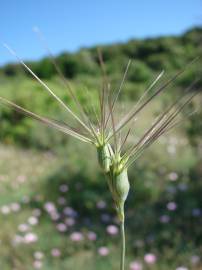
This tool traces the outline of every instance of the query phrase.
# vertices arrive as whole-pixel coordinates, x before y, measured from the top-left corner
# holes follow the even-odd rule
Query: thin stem
[[[125,235],[124,218],[121,222],[120,226],[121,230],[121,257],[120,270],[124,270],[125,269],[124,264],[125,266]]]

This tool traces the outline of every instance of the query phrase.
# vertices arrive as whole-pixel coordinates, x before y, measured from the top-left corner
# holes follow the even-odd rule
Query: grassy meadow
[[[94,149],[37,122],[0,104],[0,270],[32,270],[36,269],[51,270],[83,269],[93,270],[118,269],[120,249],[119,224],[115,215],[114,206],[104,177],[98,166]],[[126,234],[127,250],[126,269],[135,270],[202,270],[202,130],[201,91],[202,87],[200,70],[201,58],[191,65],[176,80],[139,115],[133,125],[134,129],[128,139],[132,143],[149,127],[159,113],[177,97],[183,95],[183,91],[198,77],[197,87],[198,95],[180,116],[184,121],[172,131],[162,137],[137,160],[129,170],[131,189],[126,205]],[[166,73],[156,87],[157,89],[179,70],[196,57],[201,55],[202,29],[193,29],[179,37],[166,37],[144,40],[132,40],[127,43],[104,46],[101,49],[112,89],[118,89],[129,57],[133,60],[116,108],[116,118],[118,118],[134,104],[156,76],[164,69]],[[38,114],[66,122],[76,127],[76,123],[38,83],[18,64],[8,64],[0,69],[0,95]],[[102,84],[101,71],[98,62],[96,48],[84,48],[74,54],[64,53],[56,57],[57,64],[71,84],[79,100],[91,117],[96,118],[92,108],[98,108],[98,91]],[[74,110],[77,109],[47,56],[40,61],[27,63],[54,91],[63,100]],[[187,113],[197,109],[198,113],[187,118]]]

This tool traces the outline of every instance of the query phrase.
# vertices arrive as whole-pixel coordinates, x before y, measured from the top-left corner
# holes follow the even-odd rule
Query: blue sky
[[[24,59],[38,59],[46,54],[32,29],[34,26],[38,26],[45,35],[49,45],[55,55],[65,50],[74,51],[84,46],[90,46],[100,44],[112,43],[118,41],[126,41],[132,38],[140,38],[171,34],[177,35],[196,25],[201,25],[202,21],[202,0],[143,0],[139,1],[135,0],[104,0],[100,1],[92,0],[17,0],[1,0],[0,13],[0,43],[6,42],[17,51],[18,55]],[[15,60],[6,50],[1,44],[0,45],[0,65]]]

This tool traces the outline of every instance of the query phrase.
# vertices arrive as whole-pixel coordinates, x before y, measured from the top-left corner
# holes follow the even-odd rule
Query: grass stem
[[[120,270],[124,270],[125,268],[125,228],[124,224],[125,226],[124,222],[125,224],[124,220],[120,222],[122,223],[120,225],[121,231],[121,257]]]

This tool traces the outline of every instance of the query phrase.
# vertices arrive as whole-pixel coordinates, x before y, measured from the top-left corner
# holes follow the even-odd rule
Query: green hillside
[[[201,56],[202,33],[202,29],[198,28],[189,31],[179,37],[162,37],[153,39],[137,40],[132,40],[123,44],[108,45],[100,47],[111,86],[112,91],[116,90],[119,86],[129,59],[132,60],[120,98],[125,104],[129,102],[137,100],[149,85],[160,72],[164,70],[165,74],[161,81],[161,84],[191,62],[195,58]],[[46,93],[41,85],[19,64],[9,64],[1,68],[0,73],[0,95],[9,98],[18,104],[41,114],[65,121],[72,121],[58,106],[58,104]],[[80,49],[76,54],[63,53],[56,57],[55,61],[63,74],[71,83],[77,96],[87,111],[92,110],[88,102],[89,98],[96,108],[97,104],[98,92],[101,87],[102,77],[97,48]],[[42,127],[39,135],[36,125],[33,121],[6,108],[2,107],[0,116],[1,122],[1,132],[0,137],[4,142],[11,143],[20,143],[26,146],[32,145],[33,146],[47,149],[54,141],[54,144],[66,143],[68,139],[58,134],[56,138],[53,133]],[[40,78],[45,80],[51,88],[57,94],[75,110],[74,103],[63,83],[59,77],[50,57],[37,62],[26,63]],[[199,59],[186,70],[167,90],[168,96],[175,96],[181,91],[191,84],[196,78],[201,77],[201,60]]]
[[[164,69],[168,72],[172,72],[182,67],[197,56],[201,55],[202,32],[202,28],[194,28],[179,37],[170,36],[155,38],[150,38],[142,40],[131,40],[125,43],[121,43],[103,46],[100,46],[108,74],[112,75],[115,77],[122,74],[123,69],[129,58],[134,60],[135,64],[133,68],[131,69],[128,77],[128,81],[139,83],[143,82],[146,83],[151,77],[153,71],[157,71]],[[73,54],[66,52],[62,53],[56,57],[57,64],[65,76],[70,79],[74,79],[82,75],[100,76],[100,69],[97,51],[97,47],[92,48],[82,48],[77,52]],[[49,79],[57,75],[57,72],[51,63],[50,59],[46,57],[37,62],[27,62],[31,68],[40,78]],[[1,69],[1,73],[11,77],[20,74],[28,74],[23,72],[20,66],[16,64],[8,64]]]

